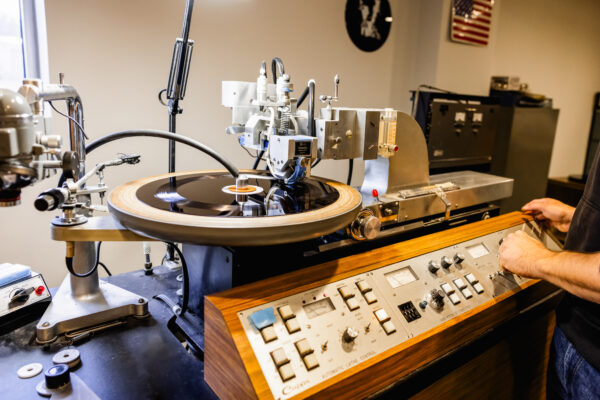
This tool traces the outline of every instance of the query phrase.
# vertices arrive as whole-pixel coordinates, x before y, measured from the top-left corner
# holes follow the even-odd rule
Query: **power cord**
[[[81,278],[89,277],[91,275],[97,270],[99,264],[101,264],[107,273],[111,276],[113,276],[104,264],[100,263],[99,258],[100,254],[100,250],[102,242],[101,241],[97,243],[95,260],[94,265],[89,271],[83,274],[76,273],[73,268],[73,256],[68,256],[65,258],[66,266],[69,272],[75,276]]]
[[[188,310],[189,296],[189,278],[188,267],[185,259],[181,250],[173,243],[169,242],[165,242],[166,244],[171,246],[177,253],[182,262],[183,278],[183,296],[181,310],[180,315],[184,314]]]

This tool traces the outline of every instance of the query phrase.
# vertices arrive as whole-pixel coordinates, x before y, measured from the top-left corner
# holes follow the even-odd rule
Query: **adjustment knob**
[[[349,343],[353,342],[358,336],[359,332],[355,329],[351,327],[348,327],[344,332],[342,337],[344,342]]]
[[[435,274],[440,268],[440,264],[437,262],[432,260],[432,261],[429,262],[428,267],[428,268],[430,272]]]
[[[363,237],[369,240],[376,238],[380,230],[381,226],[381,221],[376,217],[371,215],[361,219],[359,223],[359,231]]]
[[[374,215],[372,211],[368,209],[363,209],[359,214],[355,220],[352,223],[350,227],[349,232],[354,239],[359,240],[368,240],[376,238],[381,228],[381,221]]]
[[[25,289],[20,288],[16,290],[15,291],[15,292],[11,294],[9,303],[22,303],[28,300],[32,291],[29,291]]]
[[[51,367],[45,371],[45,381],[47,389],[57,389],[62,387],[70,383],[70,377],[69,366],[66,364],[58,364]]]
[[[453,258],[455,264],[461,264],[465,259],[465,255],[461,253],[456,253]]]
[[[446,269],[448,269],[453,263],[453,262],[449,257],[445,256],[443,256],[441,260],[441,266]]]
[[[428,303],[434,310],[438,310],[438,311],[442,309],[444,305],[444,296],[441,291],[437,289],[433,289],[427,294],[426,299],[425,299]]]

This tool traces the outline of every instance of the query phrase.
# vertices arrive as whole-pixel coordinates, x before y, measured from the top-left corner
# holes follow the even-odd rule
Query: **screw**
[[[46,327],[50,326],[50,323],[49,322],[45,322],[41,325],[44,327]]]
[[[139,298],[138,303],[143,304],[145,301],[143,298]]]

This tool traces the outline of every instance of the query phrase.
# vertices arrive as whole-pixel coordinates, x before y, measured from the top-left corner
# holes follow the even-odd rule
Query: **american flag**
[[[453,0],[452,11],[450,36],[453,41],[475,45],[487,46],[489,40],[494,0]]]

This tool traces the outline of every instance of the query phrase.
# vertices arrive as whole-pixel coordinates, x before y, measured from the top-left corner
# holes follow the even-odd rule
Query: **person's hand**
[[[550,250],[546,249],[543,244],[526,233],[521,230],[510,234],[505,237],[499,250],[499,263],[502,268],[521,276],[532,278],[539,277],[539,273],[536,268],[536,261],[541,259],[551,254]]]
[[[531,215],[538,221],[544,224],[554,227],[562,232],[567,232],[569,228],[575,210],[576,209],[557,200],[549,198],[542,198],[533,200],[522,207],[522,211]]]

